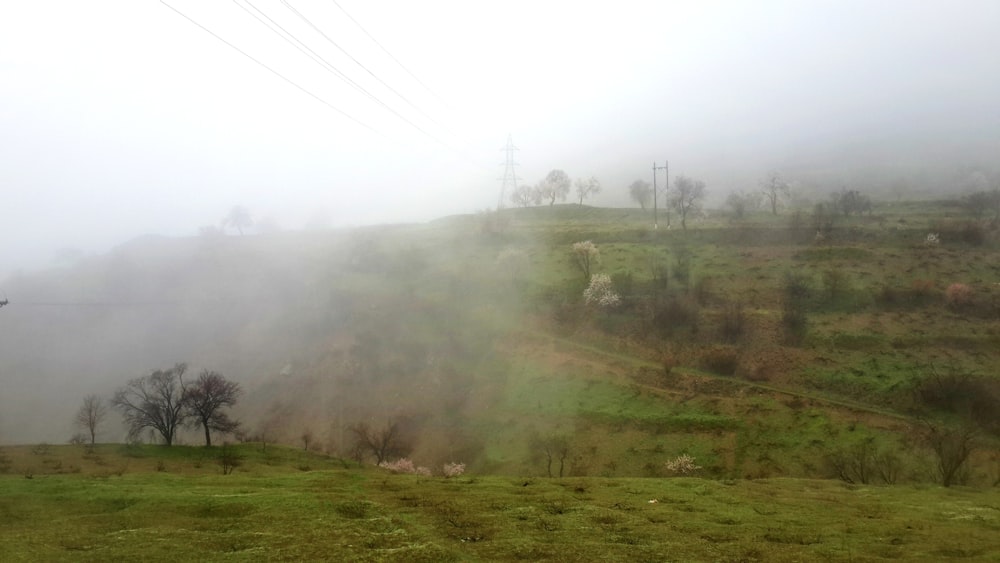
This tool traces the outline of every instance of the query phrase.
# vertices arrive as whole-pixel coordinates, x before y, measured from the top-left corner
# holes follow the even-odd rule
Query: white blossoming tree
[[[573,256],[576,264],[584,275],[585,279],[591,279],[591,272],[592,268],[599,260],[600,256],[598,246],[588,240],[575,243],[572,246]]]
[[[615,307],[620,304],[621,300],[619,294],[615,292],[610,278],[607,274],[599,273],[592,276],[589,286],[585,289],[583,294],[586,304],[591,305],[596,305],[601,308],[608,309]]]

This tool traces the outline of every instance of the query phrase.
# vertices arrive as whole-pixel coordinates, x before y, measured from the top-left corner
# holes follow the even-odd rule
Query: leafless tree
[[[94,445],[96,441],[96,434],[98,426],[103,422],[107,415],[107,408],[102,399],[96,395],[89,395],[84,398],[83,403],[77,413],[75,418],[75,422],[78,427],[88,431],[90,438],[90,444]]]
[[[509,197],[512,203],[521,207],[525,208],[532,204],[535,200],[535,195],[531,187],[527,185],[522,185],[512,191]]]
[[[242,206],[234,206],[223,220],[223,226],[231,226],[237,229],[241,237],[244,233],[243,228],[253,226],[253,220],[248,210]]]
[[[536,436],[531,442],[532,449],[544,458],[546,465],[547,477],[553,477],[553,470],[552,466],[555,461],[558,461],[558,476],[562,477],[564,473],[565,461],[568,457],[570,452],[570,447],[568,438],[564,436],[550,436],[545,438]]]
[[[940,422],[927,419],[923,419],[918,430],[919,435],[934,453],[937,461],[937,470],[942,486],[948,487],[954,484],[961,484],[965,482],[967,475],[965,470],[967,461],[978,444],[979,429],[969,422],[958,426],[953,426]]]
[[[702,202],[705,196],[706,186],[703,181],[696,180],[683,176],[679,176],[675,179],[673,192],[671,195],[668,202],[671,207],[676,210],[681,217],[682,228],[686,230],[686,219],[690,216],[696,214],[701,208]]]
[[[790,197],[790,189],[788,184],[783,180],[778,172],[772,170],[767,175],[760,183],[761,191],[770,204],[773,215],[777,215],[777,209],[781,199]]]
[[[629,191],[631,199],[639,203],[642,209],[645,209],[650,203],[653,196],[652,187],[648,182],[641,180],[635,180],[629,187]]]
[[[377,464],[395,457],[401,457],[407,455],[412,448],[408,441],[404,439],[401,425],[396,421],[391,421],[384,427],[377,430],[372,428],[365,422],[361,422],[348,427],[354,439],[356,456],[359,462],[366,451],[374,456]]]
[[[233,406],[241,393],[239,384],[226,379],[220,374],[214,371],[204,370],[196,381],[185,389],[183,395],[183,401],[187,415],[193,418],[196,424],[202,426],[205,434],[206,446],[211,446],[211,430],[229,434],[237,429],[239,422],[231,419],[222,409]]]
[[[187,371],[187,364],[179,363],[173,367],[165,370],[155,370],[148,376],[134,379],[116,392],[111,402],[112,406],[121,412],[128,430],[130,439],[137,439],[143,429],[149,428],[159,433],[167,446],[172,445],[178,428],[184,422],[186,415],[183,398],[184,392],[183,374]]]
[[[588,179],[578,178],[575,182],[576,191],[579,198],[579,204],[582,205],[585,198],[600,192],[601,186],[597,178],[592,176]]]

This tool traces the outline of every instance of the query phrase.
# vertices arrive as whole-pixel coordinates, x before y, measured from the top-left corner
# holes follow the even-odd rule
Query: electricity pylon
[[[514,160],[514,151],[520,150],[513,145],[511,134],[509,133],[506,146],[500,150],[505,151],[506,155],[504,166],[505,167],[497,208],[498,211],[504,208],[505,198],[508,193],[513,193],[517,188],[518,177],[516,175],[515,168],[517,164]]]

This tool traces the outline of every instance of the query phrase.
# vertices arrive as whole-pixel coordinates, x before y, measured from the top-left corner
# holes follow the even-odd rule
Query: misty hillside
[[[0,402],[0,439],[8,443],[65,442],[74,432],[72,418],[84,394],[108,396],[130,379],[179,362],[218,371],[241,384],[246,392],[235,409],[245,439],[303,444],[345,457],[354,456],[351,426],[398,424],[414,459],[430,465],[460,459],[481,472],[658,475],[663,462],[687,452],[711,474],[743,476],[796,475],[827,476],[830,453],[863,442],[906,457],[909,478],[927,478],[926,452],[913,449],[913,412],[959,413],[958,403],[914,399],[934,395],[933,377],[958,377],[968,388],[1000,361],[996,242],[988,226],[973,240],[968,214],[956,201],[877,205],[875,214],[823,217],[801,212],[761,213],[739,220],[718,212],[695,221],[689,229],[649,229],[649,211],[563,206],[514,209],[495,214],[451,217],[428,223],[321,232],[285,232],[251,236],[145,237],[63,268],[11,277],[3,286],[12,303],[1,311],[0,370],[5,385]],[[617,298],[611,307],[587,302],[588,274],[607,273]],[[113,412],[99,440],[122,441],[126,436]],[[973,289],[961,304],[948,301],[944,290],[958,281]],[[576,244],[591,240],[595,254],[585,273]],[[932,227],[945,241],[937,248],[923,244]],[[197,444],[196,431],[183,439]]]

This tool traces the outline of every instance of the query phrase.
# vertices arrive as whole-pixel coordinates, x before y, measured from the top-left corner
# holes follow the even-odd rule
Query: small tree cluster
[[[849,483],[870,484],[877,476],[885,484],[895,484],[902,472],[903,465],[900,457],[893,451],[885,447],[881,448],[877,447],[873,438],[869,437],[851,446],[839,449],[827,455],[826,460],[833,474],[843,481]]]
[[[696,466],[694,458],[687,454],[682,454],[674,459],[666,462],[664,466],[666,471],[674,475],[691,475],[702,467],[697,465]]]
[[[583,295],[585,302],[589,305],[596,305],[602,308],[612,308],[617,306],[621,303],[620,295],[614,291],[613,285],[610,278],[607,274],[599,273],[592,276],[589,286],[585,289]]]
[[[190,419],[204,427],[207,447],[211,445],[210,431],[233,432],[238,426],[238,422],[230,419],[222,409],[233,405],[241,391],[239,385],[226,379],[215,371],[204,370],[193,384],[185,384],[183,377],[187,370],[187,363],[178,363],[174,367],[164,370],[155,370],[148,376],[134,379],[116,392],[111,404],[122,413],[131,441],[137,440],[143,430],[147,429],[160,435],[167,447],[172,445],[180,427]],[[82,412],[89,407],[85,401]]]

